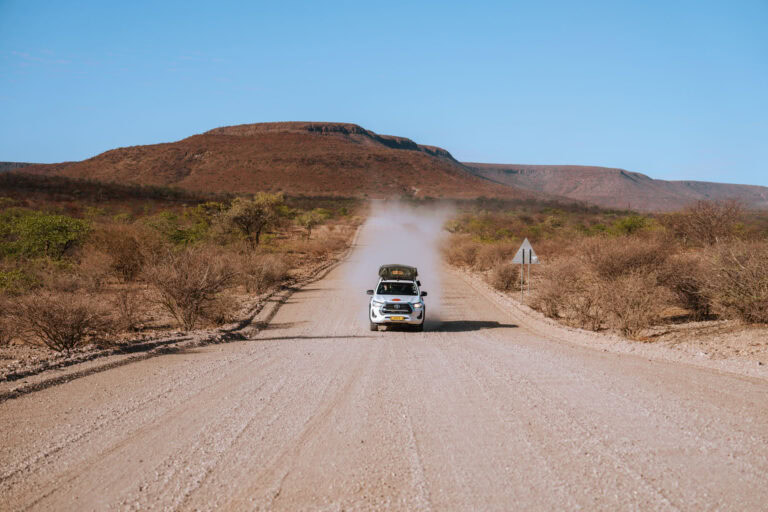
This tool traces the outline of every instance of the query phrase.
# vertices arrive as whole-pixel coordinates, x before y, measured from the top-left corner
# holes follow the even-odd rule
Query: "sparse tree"
[[[328,218],[328,214],[325,210],[317,208],[313,210],[302,213],[296,217],[296,222],[306,230],[306,238],[309,239],[314,228],[319,225]]]
[[[234,199],[229,209],[223,215],[226,222],[244,235],[249,244],[253,247],[259,244],[262,233],[277,223],[280,217],[285,201],[282,193],[275,194],[260,192],[250,199],[240,198]]]

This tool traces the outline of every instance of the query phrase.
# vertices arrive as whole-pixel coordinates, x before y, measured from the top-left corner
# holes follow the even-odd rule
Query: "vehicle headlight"
[[[421,303],[414,303],[413,306],[415,308],[422,308],[423,306],[423,304]]]
[[[376,307],[380,307],[384,305],[384,303],[373,300],[372,303],[372,305]]]

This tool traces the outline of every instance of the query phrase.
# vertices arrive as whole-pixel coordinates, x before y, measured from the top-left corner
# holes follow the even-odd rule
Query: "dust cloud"
[[[425,299],[427,311],[427,324],[432,323],[440,318],[440,307],[442,300],[440,243],[444,233],[443,226],[455,210],[450,204],[416,206],[398,201],[374,201],[371,205],[370,215],[363,225],[357,242],[358,247],[353,254],[349,282],[364,294],[366,289],[374,288],[378,279],[378,270],[381,265],[394,263],[417,266],[422,290],[427,291],[428,295]],[[367,308],[363,306],[361,321],[366,322]],[[363,295],[366,304],[368,299],[368,295]]]

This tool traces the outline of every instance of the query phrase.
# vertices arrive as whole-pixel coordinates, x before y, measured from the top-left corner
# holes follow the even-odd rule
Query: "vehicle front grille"
[[[383,314],[411,314],[413,310],[411,305],[407,303],[387,303],[382,307],[381,312]]]

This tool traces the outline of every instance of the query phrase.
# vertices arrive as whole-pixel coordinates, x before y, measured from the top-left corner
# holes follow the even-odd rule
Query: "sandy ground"
[[[441,294],[428,296],[428,332],[369,332],[365,317],[367,295],[348,276],[360,251],[354,251],[347,263],[291,297],[266,329],[251,340],[208,346],[153,358],[92,375],[0,403],[0,508],[11,510],[237,509],[545,510],[761,510],[768,501],[768,380],[655,357],[591,347],[580,334],[549,325],[514,311],[483,288],[457,273],[441,272]],[[359,243],[369,242],[364,230]]]

